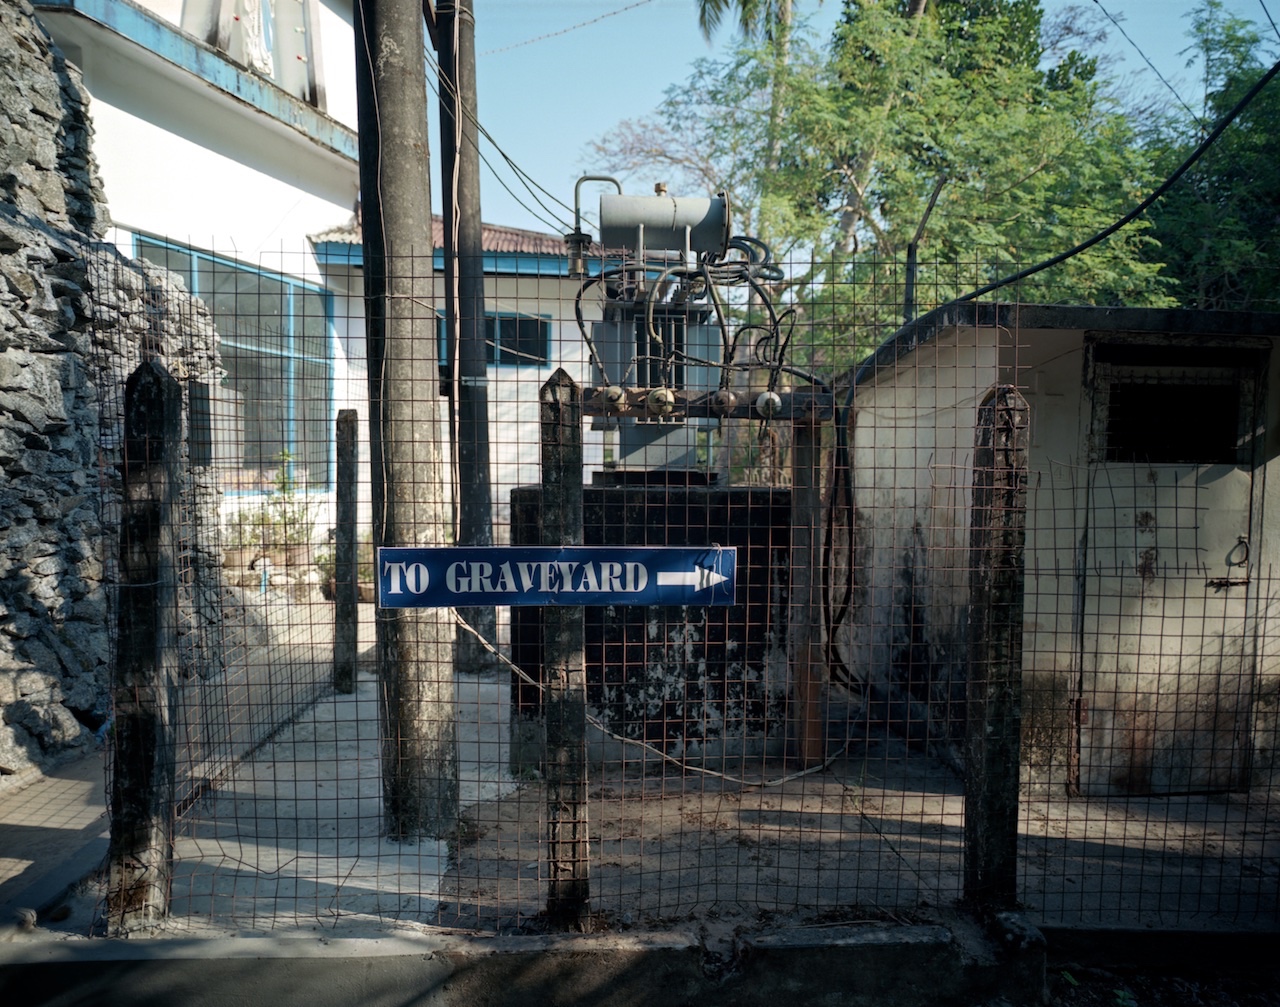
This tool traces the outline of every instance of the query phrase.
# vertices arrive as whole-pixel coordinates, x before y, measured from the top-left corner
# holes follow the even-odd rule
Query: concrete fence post
[[[821,763],[826,757],[824,694],[827,672],[824,666],[824,634],[821,593],[823,528],[825,518],[822,501],[823,426],[812,413],[793,422],[791,508],[792,512],[790,577],[789,656],[791,671],[792,728],[800,764],[807,767]]]
[[[965,761],[965,899],[974,905],[995,910],[1013,908],[1016,898],[1025,533],[1029,408],[1015,387],[1006,385],[993,388],[979,406],[975,445],[971,526],[969,643]]]
[[[178,496],[181,476],[182,401],[181,388],[158,361],[141,364],[126,381],[117,625],[113,749],[111,762],[109,867],[106,912],[113,931],[149,925],[167,916],[173,859],[172,850],[175,804],[176,717],[178,708],[176,578]]]
[[[334,687],[337,692],[349,694],[355,691],[358,644],[357,514],[357,414],[355,410],[340,410],[336,422],[336,499],[334,561]]]
[[[543,762],[547,802],[549,883],[547,912],[552,925],[567,930],[589,930],[589,853],[587,812],[586,691],[583,608],[573,605],[542,607],[543,668],[546,750]],[[583,544],[582,392],[566,372],[558,368],[541,390],[542,546],[570,546]]]

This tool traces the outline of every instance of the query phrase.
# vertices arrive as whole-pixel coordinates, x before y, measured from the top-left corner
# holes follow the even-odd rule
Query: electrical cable
[[[1267,19],[1278,38],[1280,38],[1280,29],[1271,15],[1269,10],[1266,5],[1265,0],[1259,0],[1259,3]]]
[[[837,410],[836,443],[833,453],[831,485],[825,534],[821,577],[821,607],[827,632],[825,647],[827,668],[834,680],[851,691],[860,691],[863,683],[844,659],[836,639],[837,630],[849,613],[853,591],[852,547],[840,599],[833,605],[835,569],[834,537],[838,500],[842,501],[849,516],[849,535],[853,534],[854,503],[843,410]],[[672,354],[672,358],[696,365],[721,368],[721,389],[729,387],[728,375],[734,371],[749,371],[763,365],[770,369],[769,390],[775,389],[780,374],[789,374],[821,389],[827,394],[834,394],[830,385],[819,375],[785,363],[785,356],[795,325],[796,309],[790,308],[777,317],[778,325],[789,322],[786,338],[778,338],[778,331],[764,325],[745,325],[738,327],[732,341],[722,335],[725,352],[721,362],[707,360],[682,351]],[[749,331],[763,331],[766,339],[755,345],[756,363],[736,364],[733,359],[738,340]],[[769,360],[761,356],[760,346],[771,341],[777,341],[776,356]],[[714,284],[708,283],[709,297],[719,313],[720,307]],[[757,295],[767,299],[767,291],[757,289]],[[666,270],[661,276],[670,275],[675,270]],[[722,313],[720,317],[723,334],[724,322]],[[767,424],[761,423],[761,436]]]
[[[827,394],[833,394],[831,387],[824,379],[814,373],[792,365],[780,365],[779,370],[784,373],[794,376],[819,387]],[[678,357],[680,361],[697,366],[712,367],[722,367],[722,363],[703,358],[683,352],[676,352],[672,357]],[[734,364],[728,370],[746,372],[758,369],[758,364]]]
[[[586,27],[612,17],[653,2],[653,0],[636,0],[631,4],[557,31],[548,33],[500,48],[486,51],[480,54],[485,56],[503,53],[518,48],[563,35],[581,28]]]
[[[1198,125],[1203,126],[1201,118],[1182,98],[1174,87],[1160,72],[1139,45],[1125,30],[1121,22],[1115,17],[1102,5],[1101,0],[1092,0],[1095,4],[1142,58],[1147,65]]]
[[[656,344],[659,350],[659,360],[663,386],[668,387],[672,384],[669,364],[663,338],[654,323],[654,308],[658,298],[652,295],[645,298],[645,315],[646,333],[650,342]],[[664,268],[654,280],[653,291],[656,294],[666,280],[674,275],[691,272],[688,268],[682,265]]]
[[[704,258],[700,263],[703,279],[709,299],[713,306],[721,339],[722,349],[722,362],[726,365],[726,369],[721,370],[718,387],[722,391],[729,389],[729,372],[727,368],[732,366],[737,347],[737,336],[731,337],[723,306],[717,294]]]
[[[844,659],[836,638],[838,629],[850,611],[853,588],[852,544],[854,504],[845,422],[846,411],[838,409],[836,415],[836,445],[833,454],[832,488],[828,508],[821,575],[821,609],[825,616],[826,638],[826,662],[829,674],[849,690],[859,690],[863,684]],[[795,328],[796,310],[790,307],[780,315],[775,313],[769,293],[755,280],[755,275],[765,275],[770,253],[767,246],[755,239],[742,239],[762,249],[764,254],[757,259],[753,250],[747,249],[756,272],[744,277],[770,314],[770,325],[744,325],[739,327],[733,341],[732,350],[743,334],[752,331],[762,331],[766,335],[754,348],[755,363],[739,365],[733,362],[733,352],[727,353],[722,369],[722,387],[727,387],[726,375],[732,370],[750,370],[758,366],[768,367],[770,372],[768,388],[774,391],[781,373],[790,374],[820,388],[827,394],[834,394],[830,385],[818,375],[784,363]],[[850,546],[843,593],[838,603],[833,605],[835,566],[834,532],[836,519],[837,499],[842,499],[849,518]],[[777,346],[771,353],[763,352],[771,343]],[[761,436],[767,423],[761,423]],[[836,493],[842,485],[843,494]],[[786,323],[786,334],[781,332]]]
[[[746,787],[774,787],[793,780],[822,772],[848,751],[849,741],[819,764],[777,778],[753,780],[734,776],[696,765],[676,757],[641,739],[629,738],[613,731],[598,718],[588,713],[585,718],[587,723],[609,737],[624,744],[636,746],[685,771],[708,776]],[[458,626],[475,637],[480,645],[524,683],[542,693],[546,692],[546,685],[536,680],[499,650],[460,615],[456,609],[450,609]]]
[[[780,282],[786,275],[772,262],[769,247],[757,239],[735,235],[726,247],[743,257],[727,260],[708,255],[697,268],[669,267],[657,272],[657,286],[674,276],[703,278],[719,323],[725,358],[721,363],[721,387],[727,387],[727,374],[754,366],[734,362],[737,344],[744,331],[764,331],[765,337],[755,348],[756,364],[770,367],[770,391],[783,373],[796,375],[831,393],[827,383],[815,375],[785,364],[785,355],[795,328],[793,307],[778,315],[762,279]],[[850,613],[856,580],[854,573],[856,519],[847,426],[857,388],[870,362],[865,362],[856,372],[844,404],[836,410],[836,437],[827,525],[824,536],[821,604],[825,615],[827,664],[831,673],[849,687],[864,685],[843,660],[837,640],[838,632]],[[1277,61],[1219,121],[1199,145],[1153,192],[1117,221],[1072,248],[954,299],[950,304],[965,303],[1053,267],[1097,245],[1139,217],[1187,173],[1280,70]],[[717,285],[748,285],[767,311],[768,325],[742,325],[730,339],[723,309],[714,289]],[[835,528],[838,505],[847,512],[847,563],[839,597],[835,598]],[[665,379],[669,376],[669,362],[677,357],[688,362],[711,363],[681,352],[667,353],[653,322],[654,298],[649,298],[645,306],[646,334],[660,347]],[[581,295],[605,276],[584,282],[575,301],[575,315],[591,356],[605,375],[587,331],[581,309]],[[609,271],[624,278],[637,272],[646,277],[651,270],[639,263]],[[1119,26],[1099,1],[1093,0],[1112,22]],[[762,436],[768,423],[761,423]]]
[[[457,255],[460,233],[461,215],[458,201],[460,173],[457,168],[463,134],[462,122],[463,102],[457,87],[451,87],[449,92],[453,123],[453,152],[454,168],[451,181],[450,219],[441,223],[450,228],[451,242],[455,260],[451,273],[451,288],[446,295],[449,299],[446,309],[446,332],[453,336],[448,342],[451,392],[448,405],[451,441],[453,445],[461,445],[461,418],[459,406],[462,393],[460,367],[461,334],[460,330],[461,294],[457,263]],[[461,541],[461,450],[450,451],[449,465],[451,485],[452,541]],[[460,17],[450,17],[452,36],[451,44],[456,72],[460,33]],[[437,81],[443,76],[437,62]],[[436,95],[439,104],[442,97],[437,90]]]
[[[1207,136],[1170,176],[1139,204],[1111,225],[1070,249],[1009,276],[993,282],[954,299],[948,304],[956,304],[970,301],[1008,285],[1013,284],[1070,259],[1096,245],[1129,224],[1144,212],[1171,188],[1208,150],[1225,130],[1280,71],[1280,61],[1277,61],[1218,122]]]
[[[701,257],[697,268],[680,264],[661,268],[628,261],[582,283],[575,299],[575,317],[589,353],[603,377],[604,369],[587,329],[581,305],[583,295],[596,284],[611,278],[622,278],[624,291],[653,275],[650,293],[644,304],[644,324],[648,340],[659,348],[658,357],[638,354],[632,359],[632,367],[643,361],[660,363],[664,385],[669,384],[674,361],[720,369],[719,388],[730,387],[729,374],[765,367],[769,370],[768,388],[774,391],[782,374],[793,375],[831,395],[834,391],[823,377],[785,362],[798,315],[792,306],[779,314],[763,281],[780,282],[786,275],[772,260],[771,248],[761,240],[737,235],[726,245],[727,258],[711,255]],[[853,497],[843,410],[838,410],[834,467],[821,574],[821,610],[827,631],[826,662],[833,679],[850,690],[860,690],[864,683],[846,663],[835,639],[839,626],[847,616],[853,592],[852,560],[848,565],[838,603],[832,604],[835,591],[834,532],[838,499],[848,511],[852,556]],[[723,358],[718,363],[666,346],[653,317],[664,284],[678,278],[680,295],[688,301],[706,297],[714,310],[721,335]],[[738,326],[731,337],[717,286],[748,286],[766,312],[768,321]],[[739,363],[735,360],[740,339],[754,331],[764,335],[753,347],[753,362]],[[769,421],[763,420],[758,436],[765,437]],[[700,280],[701,291],[693,286]]]
[[[367,29],[369,18],[362,4],[356,3],[352,17],[358,21],[358,40],[363,46],[366,67],[370,76],[369,90],[374,121],[374,131],[379,140],[374,149],[375,161],[372,172],[377,188],[376,194],[381,251],[384,261],[386,255],[387,237],[382,186],[382,114],[379,91],[375,84],[373,52]],[[378,401],[369,403],[371,429],[374,423],[373,411],[382,412],[387,378],[387,363],[383,344],[376,378]],[[389,504],[383,491],[381,514],[375,514],[372,529],[375,547],[383,545]],[[371,467],[376,464],[381,469],[372,475],[385,487],[388,476],[388,465],[385,446],[379,436],[379,449],[371,460]],[[388,296],[384,274],[383,298]],[[382,335],[385,344],[385,329]],[[385,271],[385,260],[382,267]]]
[[[659,347],[658,357],[637,354],[631,365],[658,360],[664,385],[670,382],[672,364],[676,361],[720,369],[719,388],[730,388],[730,374],[764,367],[769,370],[768,388],[774,391],[782,374],[792,375],[832,395],[834,391],[822,376],[784,362],[796,327],[797,311],[791,307],[778,314],[763,280],[778,282],[786,275],[773,261],[770,247],[758,239],[735,235],[726,247],[727,260],[713,255],[702,255],[696,269],[680,264],[659,269],[640,263],[625,263],[583,283],[575,300],[575,316],[591,356],[598,357],[587,332],[580,302],[584,293],[607,276],[622,277],[625,289],[630,277],[654,275],[651,291],[644,304],[644,325],[649,342]],[[843,410],[838,410],[836,439],[820,581],[820,611],[827,634],[825,646],[826,664],[833,681],[850,691],[861,693],[864,683],[843,658],[836,636],[850,609],[853,592],[852,560],[848,563],[838,601],[834,601],[836,572],[834,538],[838,507],[842,504],[849,516],[851,558],[854,504]],[[679,295],[687,301],[706,297],[714,310],[721,337],[723,360],[714,362],[674,348],[667,349],[653,317],[665,283],[679,278]],[[767,314],[767,322],[739,325],[731,337],[717,286],[748,286]],[[763,333],[753,348],[753,361],[740,364],[735,360],[740,339],[753,332]],[[762,420],[758,436],[764,438],[768,429],[768,420]]]
[[[567,212],[574,213],[574,208],[540,184],[513,159],[474,113],[468,110],[468,114],[476,127],[478,133],[484,137],[507,163],[538,202],[549,213],[556,213],[538,198],[535,188]],[[437,61],[427,49],[426,54],[428,64],[438,69],[438,59]],[[452,82],[446,79],[446,84],[453,90]],[[568,226],[567,222],[561,221],[562,226]]]
[[[756,345],[754,353],[759,361],[762,346],[774,342],[784,349],[790,337],[789,332],[786,340],[780,338],[779,327],[780,319],[773,307],[772,298],[759,281],[780,282],[785,278],[785,272],[772,261],[772,249],[760,239],[738,234],[727,243],[726,250],[739,253],[744,258],[724,259],[714,255],[704,257],[702,268],[722,330],[722,342],[726,349],[725,362],[731,364],[735,356],[738,342],[747,331],[764,331],[764,340]],[[732,340],[727,336],[722,308],[714,293],[715,285],[728,286],[749,285],[769,315],[769,326],[755,325],[739,326]],[[771,370],[768,388],[772,391],[776,387],[778,372]],[[774,362],[782,359],[781,352],[773,356]],[[761,366],[770,366],[762,361]]]
[[[1111,225],[1068,250],[954,299],[934,310],[941,310],[960,303],[968,302],[1062,263],[1096,245],[1137,218],[1167,192],[1208,150],[1227,128],[1280,71],[1280,60],[1271,67],[1227,113],[1222,116],[1202,142],[1154,191],[1133,209]],[[869,358],[858,367],[852,378],[844,404],[837,411],[837,429],[844,429],[854,403],[857,387],[874,372],[874,358]],[[851,498],[846,505],[850,508],[850,523],[848,557],[848,597],[852,596],[854,552],[854,534],[853,506]],[[829,639],[834,639],[834,629],[847,617],[848,601],[843,598],[836,611],[840,613],[839,620],[829,625]],[[895,336],[907,330],[914,322],[898,330]]]
[[[826,648],[827,664],[849,689],[866,685],[850,668],[839,648],[837,632],[850,613],[855,583],[854,574],[856,511],[853,487],[853,471],[847,433],[847,410],[837,408],[835,419],[836,446],[833,454],[831,488],[828,505],[828,518],[824,541],[824,558],[822,584],[822,606],[826,616]],[[842,598],[833,604],[835,565],[835,532],[838,494],[842,499],[847,517],[847,533],[849,541]]]
[[[478,133],[490,143],[512,171],[520,182],[546,214],[550,216],[550,220],[521,200],[500,175],[483,151],[477,152],[494,177],[519,205],[542,223],[553,229],[569,230],[572,226],[559,217],[556,210],[546,204],[538,194],[542,193],[565,210],[572,213],[572,208],[534,180],[504,149],[471,111],[467,110],[467,114],[475,125]],[[423,50],[428,64],[435,72],[435,84],[428,74],[428,84],[439,99],[438,85],[442,78],[438,62],[427,47]],[[445,77],[446,86],[452,91],[452,86]]]
[[[582,338],[587,348],[590,361],[600,374],[602,383],[607,386],[611,384],[607,372],[585,323],[585,319],[582,309],[582,297],[588,289],[598,283],[602,283],[604,279],[604,274],[600,276],[590,277],[580,285],[574,300],[575,319]]]

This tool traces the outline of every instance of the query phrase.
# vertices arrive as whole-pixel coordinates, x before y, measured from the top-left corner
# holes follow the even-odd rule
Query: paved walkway
[[[96,751],[52,771],[23,789],[0,792],[0,925],[11,922],[18,907],[47,912],[58,905],[68,889],[96,869],[106,855],[108,828],[105,806],[104,752]]]
[[[12,922],[17,908],[29,908],[45,914],[58,907],[69,889],[91,874],[106,860],[109,824],[106,813],[105,751],[97,750],[62,766],[21,789],[0,791],[0,928]],[[251,671],[240,670],[241,678],[264,674],[269,681],[272,669],[290,661],[289,650],[300,640],[300,625],[313,632],[307,606],[294,606],[291,618],[275,619],[287,628],[245,663]],[[362,659],[369,659],[374,643],[374,606],[362,603],[359,610],[358,646]],[[252,747],[257,738],[239,739],[240,748]],[[244,685],[246,705],[255,682]],[[328,620],[319,625],[322,632],[328,630]]]

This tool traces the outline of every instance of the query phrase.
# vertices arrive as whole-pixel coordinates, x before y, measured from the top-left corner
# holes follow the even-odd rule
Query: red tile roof
[[[562,236],[508,227],[482,224],[482,251],[490,253],[517,253],[564,256],[566,249]],[[348,223],[310,236],[312,243],[328,242],[350,244],[359,244],[363,241],[360,224],[354,216]],[[443,222],[440,216],[432,216],[432,237],[435,248],[443,248]]]

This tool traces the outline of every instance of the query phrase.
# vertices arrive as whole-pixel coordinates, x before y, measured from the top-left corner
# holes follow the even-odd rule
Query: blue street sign
[[[714,547],[451,547],[437,548],[389,547],[377,549],[379,608],[452,607],[500,605],[732,605],[735,597],[736,549]]]

